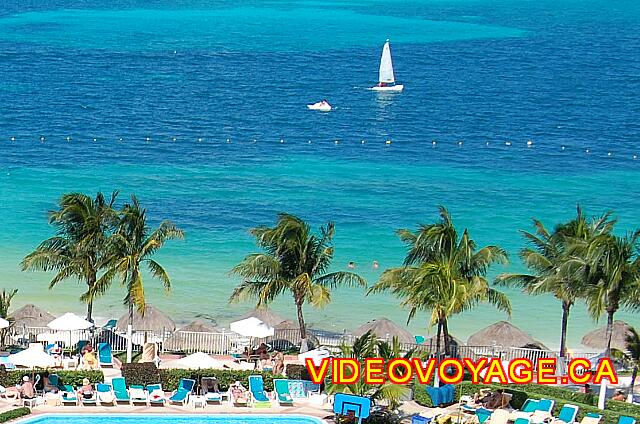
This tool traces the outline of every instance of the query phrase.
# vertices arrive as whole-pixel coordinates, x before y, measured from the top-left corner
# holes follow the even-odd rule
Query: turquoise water
[[[591,215],[614,208],[621,232],[637,227],[639,162],[640,64],[637,30],[640,7],[636,2],[572,1],[551,2],[460,0],[384,2],[254,1],[242,3],[196,1],[124,1],[91,3],[71,0],[25,1],[10,0],[0,13],[0,170],[0,274],[2,287],[20,288],[14,304],[37,303],[56,313],[84,310],[76,300],[82,287],[72,280],[47,292],[48,274],[19,272],[18,262],[41,240],[52,234],[45,215],[62,193],[73,190],[135,192],[147,206],[152,220],[172,219],[187,231],[187,240],[170,244],[158,257],[173,276],[174,292],[166,298],[154,282],[147,281],[148,300],[185,323],[202,314],[224,324],[253,305],[227,305],[227,298],[237,281],[227,271],[256,247],[246,231],[253,226],[272,223],[278,211],[294,212],[317,225],[333,219],[337,224],[335,269],[345,269],[349,260],[372,283],[385,267],[398,265],[405,253],[393,230],[435,220],[439,203],[447,206],[460,227],[465,226],[480,244],[499,244],[509,251],[512,261],[507,270],[522,270],[516,254],[522,244],[519,229],[528,229],[533,216],[549,224],[571,217],[579,201]],[[321,311],[305,310],[311,324],[337,330],[353,328],[370,319],[384,315],[402,324],[407,317],[394,299],[385,295],[365,297],[359,288],[336,290],[332,305]],[[550,297],[526,297],[510,289],[514,306],[513,322],[550,346],[557,345],[561,306]],[[381,44],[391,37],[396,75],[407,88],[400,96],[378,95],[365,89],[375,82]],[[451,333],[462,338],[505,316],[485,306],[453,319]],[[573,348],[594,325],[580,304],[571,315],[569,341]],[[123,289],[116,285],[96,306],[97,317],[120,316]],[[336,108],[326,115],[307,111],[305,104],[326,97]],[[289,319],[295,316],[288,297],[274,306]],[[411,331],[425,334],[425,315],[412,321]],[[638,314],[620,313],[619,317],[640,326]]]
[[[301,415],[240,415],[234,414],[198,415],[171,415],[169,416],[157,414],[119,414],[115,415],[99,414],[78,414],[48,415],[47,414],[23,421],[32,424],[80,424],[84,423],[99,424],[109,424],[115,421],[127,424],[132,423],[137,423],[143,420],[152,420],[157,423],[164,424],[262,424],[268,422],[272,422],[280,424],[320,424],[324,421],[314,417]]]

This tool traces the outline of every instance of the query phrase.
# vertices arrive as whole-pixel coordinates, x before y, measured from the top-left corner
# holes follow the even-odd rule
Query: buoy
[[[336,139],[334,142],[335,145],[338,145],[339,143],[338,139],[337,141]]]
[[[565,150],[565,146],[561,146],[561,150],[564,151]]]
[[[365,140],[361,140],[361,144],[365,144]]]
[[[509,141],[508,141],[506,142],[505,143],[506,146],[510,146],[513,144]]]
[[[438,143],[434,140],[433,142],[432,140],[432,146],[434,146],[434,148],[437,144]]]
[[[15,141],[15,137],[11,137],[11,140],[12,142]]]
[[[230,139],[228,138],[227,137],[226,141],[228,144],[231,143]],[[254,141],[255,143],[255,140]]]
[[[253,143],[256,143],[258,141],[255,139],[253,139]]]
[[[68,142],[69,142],[71,138],[70,138],[68,135],[66,139],[67,141]]]
[[[391,145],[392,141],[391,143],[391,140],[386,140],[385,144],[387,145]]]
[[[147,136],[146,141],[149,142],[150,140],[149,136],[148,138]]]
[[[119,141],[122,142],[123,142],[123,138],[120,138]]]
[[[40,139],[41,142],[44,142],[45,141],[45,137],[43,136],[41,136]]]
[[[489,146],[489,142],[486,142],[485,146],[486,144],[487,148]]]
[[[198,142],[202,142],[202,138],[198,138]]]
[[[284,143],[284,140],[282,139],[280,139],[280,143]]]
[[[610,152],[609,151],[607,155],[608,157],[612,156],[612,153]]]
[[[637,159],[637,155],[633,155],[633,160],[636,160]]]
[[[527,146],[530,147],[534,144],[533,143],[530,139],[528,142],[527,140]]]
[[[458,146],[462,146],[463,145],[463,141],[459,141],[458,144]]]
[[[312,141],[310,140],[308,140],[308,144],[312,144]]]
[[[173,137],[172,140],[174,142],[176,142],[176,137]]]
[[[95,138],[92,140],[95,142],[98,140]]]
[[[591,150],[587,149],[584,151],[588,154],[591,152],[589,151]]]

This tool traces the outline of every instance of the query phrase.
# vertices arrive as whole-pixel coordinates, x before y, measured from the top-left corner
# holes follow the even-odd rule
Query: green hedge
[[[177,388],[181,378],[189,378],[198,381],[203,377],[215,377],[218,379],[220,390],[225,391],[230,385],[236,381],[242,381],[246,387],[249,375],[262,375],[266,390],[273,390],[273,381],[274,375],[270,372],[225,370],[209,369],[194,370],[182,369],[157,369],[153,363],[135,363],[133,364],[125,364],[122,368],[122,374],[125,378],[128,385],[142,384],[143,385],[157,383],[162,384],[163,389],[167,391],[172,391]]]
[[[2,423],[10,421],[30,414],[31,413],[30,409],[25,407],[15,409],[11,410],[0,413],[0,423]]]
[[[620,416],[624,415],[636,417],[640,415],[640,407],[622,402],[608,401],[606,411],[601,411],[594,405],[578,402],[581,398],[575,397],[568,399],[565,397],[571,397],[572,391],[555,386],[537,385],[497,385],[485,385],[481,384],[475,385],[470,382],[464,381],[456,385],[455,398],[458,399],[464,395],[472,395],[483,388],[489,388],[495,390],[502,388],[505,392],[513,395],[511,405],[516,409],[520,408],[527,398],[545,398],[554,400],[555,404],[553,412],[556,417],[564,404],[570,403],[576,405],[580,408],[577,421],[580,421],[586,413],[592,412],[604,415],[604,424],[616,424]],[[416,382],[414,385],[414,400],[421,405],[431,407],[431,401],[424,387]],[[589,399],[583,393],[582,399]]]
[[[54,374],[58,375],[62,384],[67,384],[75,387],[82,385],[82,379],[87,378],[93,383],[104,382],[104,375],[101,370],[81,371],[69,370],[67,371],[61,370],[59,371],[51,371],[35,372],[42,375]],[[22,381],[23,376],[27,375],[31,377],[33,373],[27,370],[17,370],[7,371],[2,367],[0,373],[0,385],[7,387],[14,386]]]
[[[309,374],[308,370],[305,365],[295,364],[286,364],[286,374],[289,379],[304,380],[312,381]]]

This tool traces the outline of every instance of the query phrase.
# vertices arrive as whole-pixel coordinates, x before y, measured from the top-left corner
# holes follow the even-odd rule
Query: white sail
[[[384,45],[380,63],[379,74],[379,82],[390,84],[395,83],[392,60],[390,50],[389,41],[387,40]]]

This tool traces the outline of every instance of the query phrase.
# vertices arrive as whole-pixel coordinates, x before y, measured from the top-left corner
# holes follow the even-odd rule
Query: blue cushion
[[[538,407],[538,401],[536,401],[531,399],[527,399],[523,405],[521,411],[531,413],[536,411]]]
[[[427,385],[425,388],[427,393],[430,397],[432,402],[432,405],[435,407],[439,406],[442,403],[441,398],[440,390],[437,388]]]
[[[431,419],[429,418],[423,417],[419,415],[414,415],[413,417],[412,415],[412,419],[411,423],[414,424],[427,424],[431,422]]]
[[[545,411],[550,412],[553,408],[553,401],[548,399],[542,399],[538,401],[538,404],[536,410],[541,411]]]
[[[628,416],[620,416],[619,421],[618,419],[618,424],[636,424],[636,419]]]

